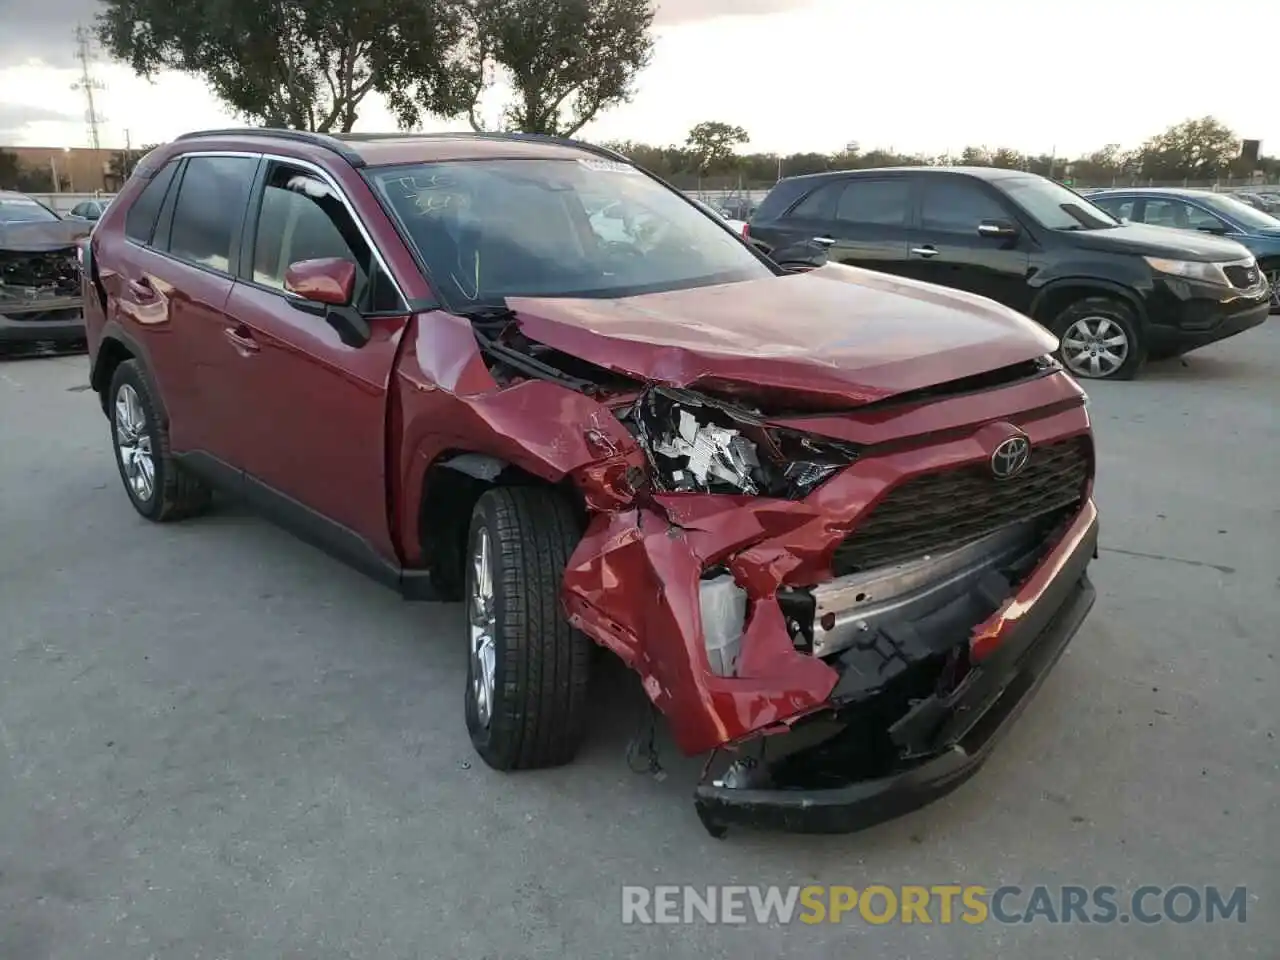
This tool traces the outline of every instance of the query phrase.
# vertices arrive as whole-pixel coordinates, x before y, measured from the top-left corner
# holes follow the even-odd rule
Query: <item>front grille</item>
[[[1011,524],[1036,518],[1075,504],[1084,497],[1091,461],[1091,442],[1085,436],[1033,448],[1029,464],[1019,476],[1008,480],[995,480],[988,465],[981,463],[917,476],[892,489],[844,541],[836,548],[831,567],[836,577],[947,551]]]
[[[1257,265],[1230,264],[1223,267],[1225,275],[1233,287],[1240,289],[1248,289],[1259,283],[1261,276]]]

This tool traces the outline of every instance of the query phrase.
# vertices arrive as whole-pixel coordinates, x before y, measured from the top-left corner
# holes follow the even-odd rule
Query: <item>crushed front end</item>
[[[80,269],[76,243],[69,239],[31,243],[16,237],[6,244],[6,236],[18,233],[12,229],[0,233],[0,345],[34,346],[63,344],[84,339]]]
[[[566,573],[564,595],[572,622],[632,665],[686,754],[713,753],[695,796],[699,816],[715,835],[736,823],[806,832],[846,832],[901,814],[950,791],[971,775],[1058,658],[1094,602],[1085,568],[1096,553],[1097,515],[1091,498],[1094,452],[1084,395],[1072,380],[1046,360],[844,412],[778,414],[737,399],[652,385],[613,410],[643,449],[649,471],[628,507],[594,514]]]

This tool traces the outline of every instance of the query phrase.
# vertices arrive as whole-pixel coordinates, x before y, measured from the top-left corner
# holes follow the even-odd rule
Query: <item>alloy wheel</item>
[[[1063,361],[1071,372],[1090,378],[1101,378],[1109,376],[1121,368],[1129,355],[1130,345],[1126,332],[1119,324],[1106,317],[1085,317],[1073,323],[1061,340],[1061,351]]]
[[[114,418],[116,433],[117,455],[127,483],[134,496],[142,503],[151,500],[155,487],[155,465],[152,448],[152,440],[145,413],[137,392],[131,384],[123,383],[116,396]]]
[[[487,729],[492,716],[496,679],[496,618],[492,572],[491,543],[487,528],[481,527],[478,531],[472,557],[471,591],[468,601],[472,690],[478,722]]]
[[[1280,311],[1280,268],[1268,270],[1265,274],[1270,286],[1271,296],[1271,311],[1274,312]]]

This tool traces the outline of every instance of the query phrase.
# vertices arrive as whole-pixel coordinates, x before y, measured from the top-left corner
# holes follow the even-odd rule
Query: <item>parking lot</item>
[[[565,769],[502,776],[474,757],[461,719],[465,654],[459,606],[411,605],[231,504],[200,520],[161,528],[137,518],[122,491],[83,356],[0,363],[0,958],[4,960],[184,958],[632,957],[755,957],[1274,958],[1280,938],[1280,744],[1276,743],[1280,583],[1280,318],[1265,326],[1179,361],[1154,364],[1138,382],[1088,384],[1099,441],[1103,553],[1092,569],[1100,600],[1064,660],[983,772],[957,793],[925,810],[862,834],[824,839],[734,831],[722,842],[706,836],[691,807],[698,762],[663,751],[664,779],[630,771],[625,755],[643,706],[638,686],[619,668],[600,676],[593,732],[580,760]],[[839,926],[622,926],[621,884],[1083,884],[1248,887],[1245,924],[872,926],[854,916]]]

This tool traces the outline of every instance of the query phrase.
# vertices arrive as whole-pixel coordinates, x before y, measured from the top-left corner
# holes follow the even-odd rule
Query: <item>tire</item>
[[[1146,360],[1147,344],[1133,310],[1127,303],[1110,297],[1096,296],[1076,301],[1063,310],[1050,324],[1050,330],[1062,340],[1056,355],[1073,376],[1088,379],[1132,380]],[[1103,342],[1096,345],[1107,350],[1096,355],[1091,354],[1089,337],[1099,335]],[[1119,349],[1123,350],[1120,362],[1108,367],[1108,355],[1115,356]],[[1070,345],[1077,341],[1086,347],[1082,350],[1073,350]],[[1115,342],[1121,335],[1124,343]]]
[[[554,490],[538,487],[497,487],[482,494],[474,509],[468,539],[466,582],[468,665],[465,704],[466,724],[475,750],[490,767],[502,771],[559,766],[574,759],[582,739],[593,644],[567,623],[560,600],[561,582],[566,564],[581,535],[571,504]],[[486,592],[479,571],[488,569],[488,603],[478,599]],[[491,641],[492,658],[486,661],[484,651],[486,635]]]
[[[1274,314],[1280,313],[1280,260],[1267,260],[1259,263],[1259,268],[1268,279],[1271,287],[1271,307],[1269,313]]]
[[[176,462],[171,454],[167,430],[157,412],[159,408],[149,381],[137,360],[128,360],[116,367],[109,389],[107,406],[111,427],[112,444],[121,478],[131,502],[141,516],[154,522],[171,522],[195,515],[205,510],[213,499],[211,489]],[[138,478],[149,473],[149,483]]]

